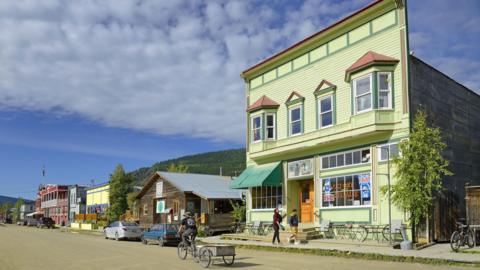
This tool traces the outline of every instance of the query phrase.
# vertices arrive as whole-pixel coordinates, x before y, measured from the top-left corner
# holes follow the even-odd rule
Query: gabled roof
[[[158,171],[151,176],[137,196],[137,198],[141,198],[158,179],[162,179],[168,182],[182,192],[190,192],[204,199],[242,199],[242,192],[237,190],[230,189],[229,185],[231,182],[230,178],[214,175],[165,172]]]
[[[292,92],[288,98],[285,103],[288,104],[296,100],[297,99],[305,100],[304,99],[304,97],[295,91],[292,91]],[[296,97],[294,100],[294,96]]]
[[[361,69],[371,66],[375,64],[395,64],[400,61],[399,60],[391,57],[376,53],[372,51],[369,51],[361,57],[349,67],[346,71],[346,81],[350,74]]]
[[[262,109],[273,108],[275,109],[279,107],[279,104],[276,102],[267,97],[268,96],[263,95],[263,96],[251,105],[248,107],[247,111],[250,112]]]
[[[324,85],[327,85],[329,87],[334,87],[336,88],[337,86],[330,82],[324,79],[323,79],[317,87],[314,92],[317,92],[321,90]]]

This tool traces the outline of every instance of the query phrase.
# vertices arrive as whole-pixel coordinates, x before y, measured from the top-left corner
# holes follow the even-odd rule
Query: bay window
[[[354,100],[355,108],[355,113],[363,112],[372,109],[372,75],[370,74],[363,77],[358,78],[353,81]]]
[[[289,128],[290,136],[298,135],[302,133],[302,128],[303,130],[302,123],[302,108],[301,106],[297,106],[289,109]]]
[[[262,116],[260,115],[251,118],[251,141],[253,142],[257,142],[262,140]]]
[[[333,125],[333,95],[329,95],[318,99],[318,111],[319,115],[318,118],[319,124],[318,122],[318,127],[322,128],[327,127]]]
[[[391,73],[389,72],[379,72],[378,75],[378,108],[381,109],[388,109],[392,108],[392,101],[391,80]]]

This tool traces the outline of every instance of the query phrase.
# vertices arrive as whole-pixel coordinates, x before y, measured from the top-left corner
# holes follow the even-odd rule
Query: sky
[[[281,0],[267,1],[249,0],[215,1],[185,0],[171,1],[137,0],[94,0],[74,1],[52,0],[1,0],[0,9],[0,195],[19,196],[33,199],[39,183],[87,184],[107,181],[116,164],[122,164],[129,171],[163,160],[189,154],[244,147],[245,121],[244,83],[239,75],[242,71],[267,57],[316,32],[371,2],[367,0],[311,0],[297,1]],[[480,88],[480,0],[433,0],[415,1],[409,0],[410,49],[420,58],[478,93]],[[45,164],[46,176],[41,173]]]

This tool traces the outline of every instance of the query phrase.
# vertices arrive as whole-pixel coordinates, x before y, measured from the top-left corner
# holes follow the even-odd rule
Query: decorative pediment
[[[394,65],[399,62],[399,60],[391,57],[380,54],[370,51],[369,51],[361,57],[355,62],[346,70],[345,79],[348,82],[350,79],[351,74],[369,67],[376,65]]]
[[[335,91],[337,86],[328,81],[324,79],[319,83],[319,84],[315,90],[314,93],[315,97],[316,96],[320,95],[329,91]]]
[[[290,105],[301,102],[303,102],[305,98],[301,95],[295,91],[293,91],[290,95],[285,103],[287,106]]]
[[[256,111],[262,109],[277,109],[280,105],[276,102],[267,97],[268,96],[263,95],[263,96],[251,105],[248,107],[247,112],[251,112]]]

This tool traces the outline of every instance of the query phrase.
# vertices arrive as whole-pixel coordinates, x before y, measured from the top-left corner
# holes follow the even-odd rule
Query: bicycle
[[[194,261],[201,264],[204,268],[208,268],[210,266],[212,259],[212,254],[210,250],[204,247],[199,248],[198,251],[196,245],[195,241],[195,237],[191,236],[190,235],[190,239],[191,240],[186,243],[183,241],[180,242],[177,248],[177,253],[178,257],[182,260],[185,260],[189,254],[193,257]]]
[[[451,247],[454,252],[458,252],[459,248],[462,246],[467,245],[471,249],[474,245],[475,238],[474,237],[473,231],[471,230],[469,224],[465,225],[461,222],[456,222],[457,228],[457,230],[452,233],[451,239],[450,241]]]

